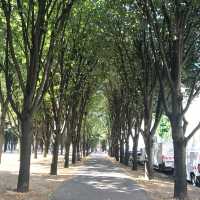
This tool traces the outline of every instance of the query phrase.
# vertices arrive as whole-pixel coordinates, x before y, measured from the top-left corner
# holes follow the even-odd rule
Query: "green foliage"
[[[106,109],[106,101],[105,96],[104,96],[102,91],[99,90],[93,95],[88,106],[88,112],[86,121],[89,133],[93,143],[97,144],[99,141],[104,140],[106,139],[107,135],[107,117],[108,113]]]
[[[162,115],[159,126],[157,132],[158,135],[165,140],[169,140],[171,137],[171,128],[169,119],[166,117],[168,116]]]

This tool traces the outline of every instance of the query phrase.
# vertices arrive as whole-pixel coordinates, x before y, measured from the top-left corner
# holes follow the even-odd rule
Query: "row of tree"
[[[115,157],[123,163],[128,164],[128,138],[131,136],[133,140],[133,169],[137,169],[137,151],[138,135],[140,132],[144,139],[146,155],[146,175],[150,180],[153,176],[152,153],[153,139],[161,119],[162,115],[167,115],[171,125],[174,148],[175,174],[174,197],[180,199],[187,199],[186,164],[186,145],[200,127],[200,123],[195,126],[192,132],[187,132],[187,122],[185,115],[193,99],[198,95],[200,90],[199,47],[199,18],[200,4],[196,1],[159,1],[146,0],[132,2],[126,1],[120,2],[116,2],[114,7],[111,0],[106,5],[110,9],[109,16],[104,22],[110,29],[109,31],[107,51],[112,52],[109,56],[107,64],[112,66],[115,76],[110,78],[106,86],[105,92],[108,99],[108,105],[110,116],[110,130],[109,137],[110,155]]]
[[[96,6],[92,1],[76,2],[72,0],[66,1],[49,0],[39,1],[20,1],[2,0],[0,5],[1,41],[0,53],[1,61],[0,65],[1,69],[1,86],[0,94],[1,112],[1,130],[0,137],[1,149],[4,142],[4,133],[6,120],[15,125],[20,141],[20,165],[17,188],[17,192],[27,192],[29,189],[30,165],[31,152],[33,147],[36,159],[39,146],[46,156],[50,148],[52,152],[52,160],[50,173],[56,176],[58,161],[59,149],[65,149],[65,161],[64,166],[69,168],[69,158],[70,146],[72,143],[72,164],[81,159],[81,155],[87,155],[97,142],[96,136],[92,134],[89,124],[88,112],[90,99],[101,78],[97,78],[99,61],[96,55],[99,49],[95,45],[98,34],[96,26],[93,26],[90,16],[94,14],[93,7]],[[12,115],[12,119],[8,119],[10,115],[9,111]]]
[[[91,108],[95,110],[92,102],[96,91],[100,93],[104,92],[107,99],[107,114],[103,111],[100,118],[108,129],[108,139],[110,155],[114,156],[123,163],[128,164],[129,137],[132,137],[134,142],[133,151],[134,164],[132,169],[137,169],[136,155],[139,132],[143,135],[147,156],[146,169],[149,179],[153,177],[152,160],[152,151],[153,139],[163,113],[167,116],[171,125],[175,159],[175,180],[174,197],[181,199],[187,198],[187,188],[185,162],[185,153],[187,143],[200,127],[199,123],[191,133],[186,133],[187,123],[185,115],[193,99],[198,95],[200,90],[199,79],[199,35],[200,5],[198,1],[166,0],[168,1],[136,0],[132,1],[128,0],[119,1],[109,0],[91,0],[79,1],[71,0],[65,1],[59,0],[27,1],[1,0],[0,9],[0,76],[1,80],[0,89],[1,116],[0,125],[0,143],[2,147],[6,116],[14,123],[20,138],[20,166],[17,191],[22,192],[28,191],[29,186],[31,146],[34,138],[35,153],[37,154],[37,148],[43,144],[46,155],[51,144],[53,155],[51,169],[51,174],[57,174],[58,151],[60,147],[65,150],[65,166],[69,166],[69,148],[71,143],[73,147],[72,162],[80,159],[81,151],[85,155],[91,145],[97,142],[99,135],[92,132],[99,129],[94,127],[96,112],[91,112]]]

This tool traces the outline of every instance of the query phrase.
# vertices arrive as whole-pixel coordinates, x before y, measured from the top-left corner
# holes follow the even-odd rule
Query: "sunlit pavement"
[[[87,160],[84,166],[80,167],[80,168],[76,173],[74,178],[67,181],[62,184],[55,192],[51,198],[51,200],[151,200],[147,196],[144,190],[138,186],[119,168],[114,165],[110,160],[106,159],[106,155],[103,153],[96,153],[91,155],[91,159]]]

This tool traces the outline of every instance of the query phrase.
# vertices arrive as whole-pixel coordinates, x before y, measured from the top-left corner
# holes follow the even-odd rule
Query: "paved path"
[[[65,182],[56,190],[51,199],[52,200],[151,200],[147,196],[144,190],[135,184],[120,168],[115,166],[110,160],[106,159],[106,155],[102,153],[92,154],[90,159],[76,172],[76,176],[70,180]]]

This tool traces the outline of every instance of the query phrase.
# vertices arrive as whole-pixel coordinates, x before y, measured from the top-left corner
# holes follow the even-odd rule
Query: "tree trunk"
[[[124,143],[122,138],[120,141],[120,163],[124,163]]]
[[[3,149],[4,153],[7,151],[8,147],[8,138],[6,137],[4,137],[4,151]]]
[[[125,156],[124,163],[127,167],[129,163],[129,139],[126,139],[125,146]]]
[[[37,134],[36,132],[35,139],[34,152],[34,158],[37,159],[38,145],[38,141]]]
[[[41,152],[42,154],[44,150],[43,146],[44,148],[44,144],[42,140],[43,139],[40,139],[40,144]]]
[[[65,157],[64,168],[69,168],[69,160],[70,146],[70,142],[66,142],[65,145]]]
[[[63,143],[61,143],[61,150],[60,154],[63,155],[63,151],[64,147]]]
[[[188,199],[187,190],[186,168],[186,143],[184,139],[183,128],[184,127],[180,126],[181,122],[177,122],[176,120],[171,123],[173,123],[172,128],[172,133],[174,137],[173,136],[174,154],[174,173],[175,177],[174,192],[174,198],[181,200],[185,200]],[[175,137],[178,136],[180,137]]]
[[[184,199],[188,199],[187,196],[187,189],[186,172],[186,163],[185,165],[186,157],[186,146],[183,142],[175,141],[174,142],[174,155],[175,169],[175,179],[174,192],[174,196],[175,198]]]
[[[83,157],[86,157],[86,146],[85,135],[83,135]]]
[[[81,161],[81,156],[80,143],[78,143],[77,146],[77,161]]]
[[[86,147],[86,156],[88,156],[90,152],[90,146],[87,142]]]
[[[48,140],[44,142],[44,157],[47,157],[49,150],[50,140],[49,142]]]
[[[1,120],[0,135],[0,163],[1,165],[1,160],[3,151],[4,137],[5,137],[4,134],[5,122],[5,118],[3,116],[5,115],[2,114]]]
[[[55,140],[53,144],[53,152],[52,161],[50,174],[53,175],[57,175],[57,170],[58,160],[59,144],[59,132],[57,131],[56,133]]]
[[[60,140],[60,155],[63,155],[64,149],[64,137],[65,136],[61,135]]]
[[[49,151],[50,143],[50,137],[47,137],[44,141],[44,157],[47,157]]]
[[[151,136],[150,135],[147,139],[146,137],[145,144],[146,155],[145,168],[145,178],[148,178],[146,179],[151,180],[153,177],[153,156],[152,158],[153,152],[153,140]]]
[[[5,103],[4,103],[0,106],[2,107],[1,110],[1,118],[0,133],[0,163],[1,165],[1,160],[3,151],[3,147],[5,134],[4,135],[5,124],[5,120],[8,107],[8,102],[6,99]]]
[[[31,153],[32,135],[32,117],[28,112],[24,112],[22,116],[21,123],[21,129],[20,148],[20,164],[18,180],[17,189],[18,192],[27,192],[29,191],[29,187],[30,169],[30,163]]]
[[[137,170],[138,166],[137,153],[138,144],[139,134],[136,134],[134,137],[133,143],[132,158],[132,170]]]
[[[1,132],[0,134],[0,163],[1,165],[1,161],[3,149],[4,137],[4,136]]]
[[[72,147],[72,164],[75,164],[76,162],[76,152],[77,148],[76,145],[77,147],[76,142],[73,142]]]
[[[116,161],[119,161],[119,148],[118,141],[116,141],[115,147],[114,152],[115,150],[114,154],[115,152],[115,157]]]
[[[114,141],[110,142],[110,151],[109,149],[110,153],[110,156],[113,157],[115,156],[114,147],[114,142],[112,142]]]

